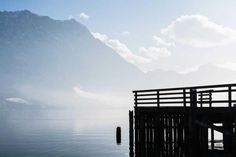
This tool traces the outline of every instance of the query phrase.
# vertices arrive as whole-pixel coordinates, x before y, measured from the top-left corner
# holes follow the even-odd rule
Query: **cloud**
[[[125,31],[121,33],[124,37],[125,36],[130,35],[130,32],[129,31]]]
[[[104,42],[105,41],[109,38],[108,37],[107,35],[96,32],[91,32],[91,33],[94,37],[95,38],[99,40]]]
[[[78,87],[74,87],[73,89],[76,94],[84,98],[89,99],[100,99],[103,97],[101,95],[92,93],[90,92],[85,91]]]
[[[15,97],[12,97],[4,99],[9,102],[23,104],[31,104],[26,100],[21,98]]]
[[[168,42],[161,38],[157,36],[152,36],[153,40],[155,41],[157,45],[162,46],[168,46],[166,47],[170,46],[174,46],[174,43]]]
[[[182,74],[187,74],[193,72],[197,72],[195,71],[199,70],[200,65],[192,66],[193,67],[185,66],[181,66],[177,65],[177,67],[176,65],[174,69],[177,73]]]
[[[107,41],[107,45],[113,49],[121,56],[129,62],[134,64],[137,63],[145,63],[150,62],[150,59],[148,58],[142,57],[144,56],[135,55],[126,45],[122,43],[118,40],[111,39]]]
[[[147,72],[148,70],[145,65],[150,64],[148,65],[153,64],[153,62],[161,58],[162,57],[167,57],[171,56],[171,52],[165,47],[154,47],[156,46],[148,47],[149,48],[143,47],[143,46],[139,48],[136,54],[127,47],[127,45],[116,39],[110,39],[107,35],[96,32],[92,32],[93,37],[101,41],[116,52],[123,58],[128,62],[135,65],[136,66],[141,70],[144,72]]]
[[[181,16],[175,20],[169,25],[165,28],[161,30],[161,33],[167,37],[179,43],[189,45],[196,47],[209,47],[225,45],[236,41],[236,31],[230,28],[219,25],[211,21],[206,17],[201,15],[183,15],[185,16]]]
[[[140,63],[145,63],[150,62],[150,59],[134,54],[125,44],[116,39],[110,39],[107,35],[96,32],[92,32],[93,37],[101,41],[105,44],[111,48],[115,51],[128,62],[133,64]]]
[[[86,20],[87,20],[91,17],[90,16],[83,12],[81,12],[79,16],[79,18]]]
[[[119,93],[113,92],[102,92],[98,90],[94,91],[88,91],[81,88],[77,85],[67,89],[53,89],[41,86],[33,85],[25,85],[20,87],[18,91],[26,98],[32,100],[36,102],[40,102],[40,104],[50,106],[57,107],[80,108],[81,106],[85,107],[103,107],[105,108],[122,107],[127,104],[128,101],[129,103],[129,98]],[[25,100],[26,99],[16,98],[7,98],[6,101],[13,102],[22,103],[26,103],[30,104],[31,103]]]
[[[236,62],[227,62],[225,63],[219,64],[216,66],[223,68],[234,71],[236,71]]]
[[[157,60],[161,57],[167,57],[171,55],[170,51],[166,48],[152,47],[144,48],[146,47],[140,47],[139,50],[142,55],[147,57],[148,58],[149,58],[153,60]]]
[[[109,104],[110,106],[110,102],[113,102],[115,104],[126,104],[124,103],[128,101],[126,99],[122,97],[116,96],[110,94],[104,93],[98,93],[86,91],[77,86],[76,85],[73,89],[76,94],[81,98],[83,98],[89,100],[96,101],[97,103],[99,102],[103,104]]]

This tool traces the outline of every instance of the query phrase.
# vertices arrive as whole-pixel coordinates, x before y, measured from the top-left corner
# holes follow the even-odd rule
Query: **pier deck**
[[[134,91],[135,101],[134,111],[130,111],[130,156],[141,157],[204,157],[217,156],[232,157],[236,156],[236,106],[233,104],[236,103],[236,84],[227,84],[225,85],[201,86],[191,87],[160,89],[142,90]]]

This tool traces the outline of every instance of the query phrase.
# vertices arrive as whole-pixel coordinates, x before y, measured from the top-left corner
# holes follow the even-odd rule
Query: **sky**
[[[0,10],[14,11],[26,9],[38,14],[50,16],[51,18],[63,20],[74,19],[88,27],[94,37],[100,40],[108,46],[112,48],[126,60],[138,67],[145,72],[157,69],[173,70],[180,73],[186,73],[197,70],[201,66],[207,64],[211,64],[232,70],[236,70],[236,19],[236,1],[232,0],[217,1],[215,0],[181,0],[177,1],[163,0],[150,0],[146,1],[142,0],[20,0],[0,0]]]

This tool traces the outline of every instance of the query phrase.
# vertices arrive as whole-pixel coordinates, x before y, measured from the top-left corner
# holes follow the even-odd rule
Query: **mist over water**
[[[127,130],[128,114],[125,110],[115,111],[111,110],[101,111],[85,111],[73,110],[51,109],[49,110],[8,110],[0,111],[0,157],[15,157],[13,156],[22,157],[66,157],[93,157],[97,156],[112,157],[128,157],[128,128]],[[117,146],[116,142],[115,135],[116,126],[122,126],[122,144]]]

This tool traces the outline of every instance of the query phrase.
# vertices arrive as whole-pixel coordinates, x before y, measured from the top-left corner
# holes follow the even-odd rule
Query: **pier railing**
[[[197,86],[191,87],[185,87],[173,88],[159,89],[137,90],[133,91],[134,95],[134,99],[135,107],[141,107],[150,106],[163,107],[174,106],[189,107],[194,98],[195,99],[197,100],[193,100],[196,102],[196,107],[231,107],[235,106],[236,102],[236,84],[222,84],[218,85]]]

